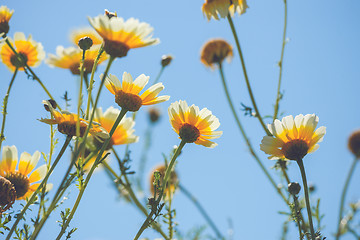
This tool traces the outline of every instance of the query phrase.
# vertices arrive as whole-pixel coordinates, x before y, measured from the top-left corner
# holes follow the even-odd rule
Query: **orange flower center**
[[[299,139],[295,139],[284,144],[284,145],[281,150],[284,155],[287,159],[294,160],[300,160],[307,154],[309,147],[307,143],[303,140]]]
[[[92,69],[94,64],[94,60],[85,60],[84,63],[84,74],[88,74],[92,72]],[[72,74],[76,75],[80,75],[80,63],[76,63],[71,66],[70,65],[70,70],[72,73]]]
[[[9,173],[4,177],[7,179],[12,183],[15,189],[16,193],[16,198],[20,198],[26,194],[28,192],[30,184],[29,181],[28,177],[18,172],[14,172],[16,173]]]
[[[15,200],[16,194],[16,193],[15,189],[13,185],[10,181],[3,177],[0,177],[0,206],[4,208],[0,208],[0,213],[3,211],[5,211],[11,207]]]
[[[26,64],[28,60],[27,55],[21,52],[18,53],[18,57],[14,54],[10,57],[10,61],[12,65],[18,68],[25,67]]]
[[[194,126],[187,123],[183,124],[179,131],[179,135],[181,139],[187,143],[192,143],[196,141],[200,135],[200,131]]]
[[[71,136],[76,136],[76,122],[65,121],[59,124],[58,125],[58,131],[66,135]],[[85,133],[86,129],[87,126],[81,123],[80,124],[80,137],[83,137],[84,133]]]
[[[119,91],[117,91],[115,97],[115,101],[119,106],[128,111],[130,111],[134,112],[139,110],[139,109],[142,105],[142,99],[137,95],[129,93],[126,93],[121,90]]]
[[[104,39],[105,44],[104,47],[105,52],[109,54],[110,56],[115,57],[122,57],[126,56],[129,49],[129,48],[125,43],[121,42]]]

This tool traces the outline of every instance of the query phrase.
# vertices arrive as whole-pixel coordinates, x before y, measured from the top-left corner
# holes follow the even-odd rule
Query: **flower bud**
[[[288,184],[288,190],[291,195],[296,195],[300,192],[301,188],[300,184],[297,182],[292,182]]]
[[[78,42],[78,45],[80,48],[81,49],[84,51],[88,50],[93,44],[93,42],[91,38],[89,37],[85,37],[81,38]]]
[[[51,99],[50,99],[47,101],[51,104],[52,108],[56,109],[57,108],[57,104],[55,100]],[[49,106],[45,104],[44,103],[44,107],[46,111],[50,112]]]
[[[152,123],[156,123],[159,119],[161,115],[159,109],[154,107],[153,107],[151,108],[150,108],[148,112],[149,118],[151,122]]]
[[[358,131],[354,131],[350,136],[348,142],[348,147],[351,152],[358,158],[360,157],[360,130],[356,130]]]
[[[168,66],[171,62],[173,58],[172,56],[168,55],[163,55],[162,58],[161,63],[162,67],[164,67]]]

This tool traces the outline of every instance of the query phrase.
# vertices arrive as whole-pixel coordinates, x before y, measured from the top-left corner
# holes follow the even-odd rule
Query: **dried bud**
[[[51,99],[48,100],[48,101],[55,110],[57,108],[57,104],[55,100]],[[50,112],[49,106],[45,104],[44,103],[44,107],[46,111]]]
[[[150,177],[150,190],[153,196],[155,194],[154,189],[154,185],[153,185],[156,179],[158,179],[160,184],[159,186],[160,188],[163,182],[163,178],[165,177],[166,167],[165,165],[157,165],[152,171]],[[175,191],[175,187],[178,181],[178,177],[176,172],[174,171],[172,171],[170,175],[170,177],[167,184],[167,189],[165,192],[166,195],[173,194]],[[159,194],[157,191],[157,195]],[[169,192],[170,190],[171,192],[171,193]]]
[[[10,181],[3,177],[0,177],[0,213],[10,208],[14,202],[16,197],[16,193],[15,189],[13,185]]]
[[[356,130],[358,131],[354,131],[349,138],[348,143],[348,147],[351,152],[358,158],[360,157],[360,130]]]
[[[162,67],[164,67],[168,66],[171,62],[173,58],[172,56],[168,55],[163,55],[162,58],[161,63]]]
[[[88,50],[93,44],[93,42],[91,38],[89,37],[85,37],[81,38],[78,42],[78,45],[80,48],[81,49],[84,51]]]
[[[109,12],[106,8],[105,11],[105,15],[109,17],[110,20],[112,17],[117,17],[117,13],[115,12]]]
[[[300,192],[301,188],[300,184],[297,182],[292,182],[288,184],[288,189],[289,193],[293,195],[297,195]]]
[[[150,108],[148,112],[150,121],[153,123],[157,122],[159,119],[161,115],[159,109],[154,107]]]

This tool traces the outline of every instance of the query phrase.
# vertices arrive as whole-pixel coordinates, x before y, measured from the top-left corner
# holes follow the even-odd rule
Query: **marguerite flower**
[[[75,75],[80,75],[80,63],[82,59],[83,52],[81,49],[73,47],[65,48],[62,46],[58,46],[56,49],[56,55],[50,54],[48,59],[45,62],[51,66],[68,69]],[[87,74],[91,73],[94,63],[100,49],[100,45],[95,45],[85,52],[84,69],[84,73]],[[98,63],[99,64],[106,60],[109,56],[103,53]]]
[[[142,47],[152,45],[159,43],[159,39],[152,38],[153,28],[148,24],[144,22],[140,22],[138,19],[131,18],[125,21],[123,18],[114,16],[110,18],[106,15],[100,15],[94,18],[87,18],[92,26],[99,34],[104,40],[105,45],[104,46],[106,53],[113,57],[122,57],[126,56],[129,49]]]
[[[224,59],[227,59],[229,63],[230,62],[232,58],[233,54],[232,46],[224,40],[222,39],[215,39],[208,41],[203,47],[201,51],[201,61],[204,65],[213,69],[214,69],[214,65],[222,63]]]
[[[3,33],[6,35],[8,33],[9,29],[9,21],[12,16],[14,12],[14,10],[11,10],[5,6],[0,6],[0,34]]]
[[[114,132],[108,145],[108,148],[110,148],[114,145],[128,144],[137,142],[139,138],[138,136],[134,135],[135,130],[133,128],[135,124],[132,118],[128,117],[124,117],[120,122]],[[103,113],[101,108],[97,108],[96,115],[96,121],[100,123],[103,128],[107,131],[110,132],[120,112],[117,108],[110,107]]]
[[[240,15],[246,12],[247,6],[246,0],[206,0],[202,7],[202,11],[209,21],[210,20],[212,16],[214,19],[219,20],[219,14],[221,18],[226,18],[229,14],[233,16],[235,12],[238,12]]]
[[[212,148],[218,145],[208,139],[217,139],[222,135],[222,131],[215,131],[220,125],[219,121],[206,107],[199,111],[199,107],[193,105],[189,107],[185,101],[180,100],[171,104],[168,110],[169,115],[169,119],[174,131],[178,134],[181,139],[187,143],[193,143],[201,145]]]
[[[10,181],[14,185],[16,193],[16,199],[27,199],[25,198],[30,197],[40,184],[41,183],[35,183],[42,180],[45,176],[47,172],[47,166],[43,165],[33,171],[39,160],[41,155],[39,151],[36,151],[32,156],[28,153],[24,151],[21,155],[17,171],[16,166],[18,162],[18,154],[16,146],[3,146],[2,157],[0,164],[0,175]]]
[[[76,130],[78,119],[80,124],[79,131],[80,132],[79,136],[82,137],[85,133],[86,129],[89,124],[85,119],[79,118],[77,114],[70,113],[65,111],[59,112],[53,108],[49,101],[45,101],[41,102],[46,106],[47,106],[52,114],[53,118],[49,119],[45,119],[41,118],[40,121],[49,124],[58,124],[58,130],[59,132],[69,136],[77,136]],[[104,128],[101,127],[99,123],[94,122],[89,131],[91,134],[102,139],[105,139],[109,137],[109,135]]]
[[[83,27],[85,28],[81,28],[73,30],[70,35],[70,40],[73,44],[77,46],[80,39],[87,37],[91,38],[92,41],[94,45],[98,45],[102,43],[103,41],[101,37],[99,35],[93,28],[89,27]]]
[[[45,54],[42,44],[34,41],[30,34],[28,38],[25,37],[24,33],[20,32],[16,32],[14,35],[14,42],[10,37],[9,40],[11,44],[12,44],[22,60],[20,61],[18,58],[8,45],[3,42],[0,47],[0,52],[1,60],[12,72],[17,68],[19,70],[24,70],[24,67],[26,64],[31,67],[35,67],[39,65],[44,58]]]
[[[263,137],[260,147],[261,150],[270,155],[269,159],[286,159],[299,161],[307,154],[316,151],[319,146],[317,143],[321,142],[326,132],[326,128],[322,126],[315,130],[318,123],[319,119],[315,114],[309,114],[305,115],[300,114],[295,117],[295,120],[292,115],[284,117],[280,122],[277,118],[273,123],[268,125],[269,130],[273,136],[267,136]]]
[[[155,178],[154,174],[157,170],[160,174],[160,176],[159,183],[155,183],[159,185],[157,186],[162,186],[163,183],[163,179],[165,175],[166,170],[166,166],[163,164],[157,166],[151,171],[150,178],[150,190],[153,196],[154,196],[155,192],[154,185]],[[175,193],[176,187],[178,183],[178,177],[176,172],[174,171],[172,171],[168,182],[166,191],[163,193],[165,194],[167,198]],[[157,196],[159,194],[158,190],[157,192]]]
[[[124,71],[122,82],[114,75],[110,74],[106,78],[105,85],[110,92],[115,95],[115,101],[119,106],[128,111],[138,111],[142,105],[151,105],[163,102],[169,100],[169,96],[157,96],[164,88],[163,83],[158,83],[152,86],[140,95],[139,94],[148,82],[150,77],[142,74],[133,81],[132,76],[128,73]],[[99,77],[102,78],[103,74]]]

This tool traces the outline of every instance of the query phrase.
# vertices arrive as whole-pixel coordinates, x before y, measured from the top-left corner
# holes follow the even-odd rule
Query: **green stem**
[[[5,139],[4,132],[5,128],[5,124],[7,112],[7,107],[9,95],[13,84],[18,71],[18,68],[16,68],[11,79],[8,89],[3,101],[3,117],[1,129],[0,138],[0,150],[1,148],[2,143]]]
[[[180,184],[178,186],[181,192],[191,201],[192,201],[201,214],[205,219],[213,230],[217,236],[218,239],[225,239],[224,237],[214,223],[205,210],[195,197],[185,188]]]
[[[299,234],[299,239],[302,240],[303,240],[303,235],[301,227],[301,219],[298,218],[302,218],[300,216],[301,212],[299,208],[299,205],[297,196],[293,195],[294,205],[294,209],[296,216],[295,214],[296,218],[296,224],[298,228]]]
[[[300,169],[301,174],[304,188],[306,204],[308,216],[308,220],[310,227],[311,235],[311,239],[314,240],[315,240],[315,233],[313,225],[311,208],[310,205],[308,189],[306,176],[304,167],[302,159],[298,159],[297,162]]]
[[[281,97],[280,89],[281,89],[282,76],[283,68],[282,69],[283,64],[284,52],[286,43],[286,39],[287,21],[287,0],[283,0],[284,2],[284,24],[282,40],[282,47],[280,60],[278,64],[279,64],[279,75],[277,92],[276,97],[276,102],[274,107],[274,111],[273,120],[274,122],[278,115],[279,105],[279,104]]]
[[[341,222],[343,214],[345,198],[348,187],[354,171],[356,165],[358,161],[358,158],[355,158],[351,166],[344,185],[341,197],[340,205],[339,210],[338,224],[338,228],[336,236],[336,240],[339,240],[341,235]]]
[[[260,159],[255,152],[250,142],[249,138],[248,138],[244,129],[238,117],[235,109],[231,99],[225,79],[222,66],[220,62],[219,65],[219,69],[222,82],[225,92],[227,100],[239,129],[245,141],[248,148],[249,148],[250,152],[262,170],[265,174],[272,185],[288,205],[288,201],[279,188],[263,164]]]
[[[242,67],[247,87],[254,109],[256,113],[256,117],[257,117],[260,123],[267,135],[272,136],[272,135],[267,128],[261,116],[254,98],[250,84],[248,77],[244,59],[240,45],[240,44],[234,25],[231,17],[229,13],[227,17],[227,18],[231,28],[236,44],[239,54]]]
[[[148,216],[137,233],[134,239],[135,240],[136,240],[140,237],[143,232],[148,226],[150,221],[152,221],[152,216],[156,213],[158,204],[159,204],[163,196],[164,192],[166,188],[166,185],[170,177],[172,170],[173,167],[175,163],[176,159],[180,153],[186,142],[182,140],[171,160],[170,163],[167,168],[165,174],[161,188],[161,190],[159,196],[156,200],[156,204],[155,202],[156,207],[152,207],[150,214]]]
[[[159,80],[165,68],[165,67],[162,66],[157,76],[152,85],[156,84],[156,82],[157,84]]]
[[[72,138],[70,137],[72,136],[67,136],[63,146],[60,151],[52,166],[36,190],[32,195],[30,199],[29,199],[24,207],[20,213],[19,215],[18,213],[16,220],[13,225],[8,234],[6,238],[6,240],[10,240],[12,234],[16,228],[21,219],[22,219],[25,212],[31,204],[32,204],[40,190],[47,181],[49,177],[53,171],[59,161],[66,149]]]
[[[64,224],[63,224],[60,232],[56,239],[57,240],[61,239],[62,235],[64,234],[78,207],[86,188],[95,169],[99,163],[102,157],[102,155],[107,147],[111,140],[111,138],[120,122],[125,115],[127,111],[128,110],[121,109],[121,110],[109,133],[109,138],[105,140],[99,152],[95,161],[86,177],[84,184],[80,187],[80,191],[71,211],[69,216]]]

